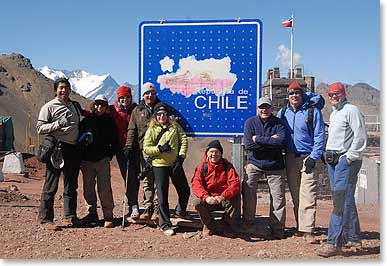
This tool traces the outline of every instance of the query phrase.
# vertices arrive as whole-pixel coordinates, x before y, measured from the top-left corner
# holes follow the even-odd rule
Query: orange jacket
[[[204,201],[209,196],[222,196],[227,199],[230,199],[236,196],[240,191],[240,180],[232,164],[226,160],[222,159],[216,164],[211,163],[206,159],[208,167],[207,175],[202,178],[202,172],[203,166],[206,162],[201,162],[196,168],[194,176],[192,180],[192,193],[202,201]],[[224,167],[223,163],[227,163],[226,167]],[[227,168],[227,171],[223,170]]]

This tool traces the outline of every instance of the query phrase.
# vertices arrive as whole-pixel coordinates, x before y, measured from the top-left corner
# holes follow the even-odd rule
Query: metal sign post
[[[186,132],[188,136],[211,137],[243,137],[244,122],[250,117],[256,115],[256,103],[261,94],[261,71],[262,22],[256,19],[251,20],[197,21],[158,21],[142,22],[139,27],[139,83],[151,82],[156,85],[158,98],[173,107],[180,116],[180,123]]]

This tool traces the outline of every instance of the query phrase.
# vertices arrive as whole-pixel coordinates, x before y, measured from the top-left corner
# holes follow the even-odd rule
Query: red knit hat
[[[328,94],[331,93],[339,92],[345,95],[346,94],[344,85],[343,84],[339,82],[334,82],[336,83],[332,83],[328,88]]]
[[[127,96],[125,97],[131,97],[132,95],[131,88],[127,86],[120,86],[117,90],[117,98],[123,97]]]
[[[293,90],[301,90],[301,91],[303,90],[301,86],[298,82],[292,82],[289,86],[287,90],[289,92]]]

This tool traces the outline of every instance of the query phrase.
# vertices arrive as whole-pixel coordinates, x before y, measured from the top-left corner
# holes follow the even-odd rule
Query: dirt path
[[[206,238],[202,238],[199,230],[193,227],[182,227],[177,230],[177,235],[172,237],[165,237],[158,228],[139,224],[131,224],[121,229],[123,185],[117,166],[113,163],[113,191],[116,206],[114,210],[116,228],[106,229],[102,227],[86,228],[68,228],[56,232],[44,230],[36,221],[39,202],[39,196],[42,188],[44,168],[32,158],[25,163],[30,174],[28,178],[18,175],[5,175],[5,182],[0,183],[0,258],[6,259],[15,258],[22,259],[31,258],[35,259],[88,258],[137,258],[156,259],[160,258],[195,259],[245,259],[249,260],[266,259],[304,259],[325,260],[316,255],[315,250],[320,246],[308,244],[301,238],[290,236],[282,240],[264,240],[259,235],[238,233],[230,237],[216,235]],[[334,257],[340,260],[345,259],[380,259],[380,225],[379,206],[361,205],[358,209],[364,239],[363,243],[364,249],[356,252],[348,250],[342,256]],[[326,238],[328,221],[332,205],[332,201],[319,201],[317,213],[317,238],[323,242]],[[257,210],[259,227],[263,229],[268,211],[268,195],[260,192]],[[60,186],[55,203],[55,215],[57,224],[61,224],[63,210],[62,206],[62,182]],[[287,220],[286,224],[289,229],[295,225],[292,212],[292,205],[289,195],[287,195]],[[79,192],[79,217],[84,216],[86,211],[82,196],[82,183],[80,177]],[[176,204],[176,192],[171,187],[170,196],[170,209]],[[189,210],[193,212],[192,204],[189,204]]]

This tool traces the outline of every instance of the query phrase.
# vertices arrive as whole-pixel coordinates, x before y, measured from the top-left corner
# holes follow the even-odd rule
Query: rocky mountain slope
[[[54,97],[53,81],[47,78],[33,67],[29,59],[20,54],[7,54],[0,55],[0,115],[7,115],[12,116],[15,139],[15,146],[16,150],[27,151],[29,145],[38,145],[36,129],[35,127],[39,111],[42,105],[50,100]],[[79,102],[84,107],[88,106],[91,101],[73,91],[69,97]]]

